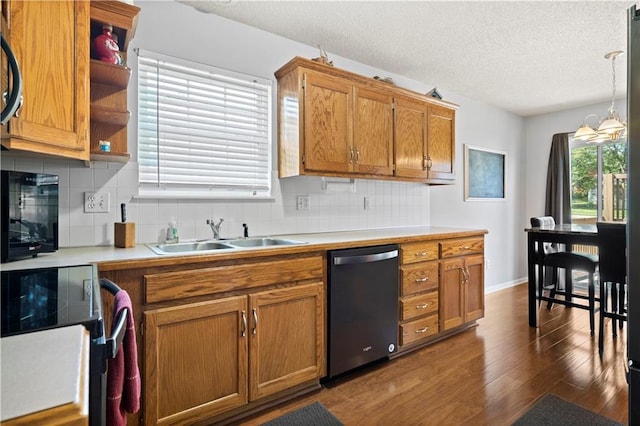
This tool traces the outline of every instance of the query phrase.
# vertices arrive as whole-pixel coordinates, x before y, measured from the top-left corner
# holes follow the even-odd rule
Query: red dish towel
[[[127,425],[127,412],[134,413],[140,409],[140,395],[141,383],[137,360],[137,349],[135,328],[130,297],[126,291],[120,290],[115,294],[112,329],[115,325],[115,321],[122,309],[127,308],[127,326],[122,345],[118,350],[115,358],[108,360],[106,415],[106,425]]]

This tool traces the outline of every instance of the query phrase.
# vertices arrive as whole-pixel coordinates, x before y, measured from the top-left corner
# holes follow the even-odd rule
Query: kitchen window
[[[272,81],[150,52],[138,51],[138,139],[139,187],[140,196],[183,198],[249,198],[270,197],[271,185],[271,155],[272,151],[271,112]]]

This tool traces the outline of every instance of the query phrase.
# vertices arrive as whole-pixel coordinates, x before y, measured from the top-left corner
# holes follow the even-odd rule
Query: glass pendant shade
[[[620,121],[613,117],[610,117],[603,121],[598,128],[598,132],[603,132],[611,135],[612,134],[622,131],[625,127]]]
[[[597,136],[597,132],[594,130],[589,126],[585,124],[579,128],[573,135],[574,139],[583,140],[588,140]]]

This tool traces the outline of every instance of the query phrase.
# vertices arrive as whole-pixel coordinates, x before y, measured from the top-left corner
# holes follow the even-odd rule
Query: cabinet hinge
[[[140,323],[140,331],[141,335],[144,335],[144,323],[142,320]]]
[[[305,164],[306,158],[304,153],[302,156],[302,164]]]
[[[304,90],[306,87],[306,76],[304,76],[302,80],[302,89]]]
[[[392,164],[392,171],[396,171],[396,164]]]
[[[396,108],[396,104],[394,100],[392,103],[392,110],[395,110]]]

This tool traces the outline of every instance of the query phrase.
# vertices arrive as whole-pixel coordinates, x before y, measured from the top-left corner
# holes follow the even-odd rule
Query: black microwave
[[[1,195],[1,244],[0,248],[1,262],[6,262],[26,257],[35,257],[38,253],[55,252],[58,248],[58,216],[59,194],[59,178],[55,175],[2,170],[0,183]]]

